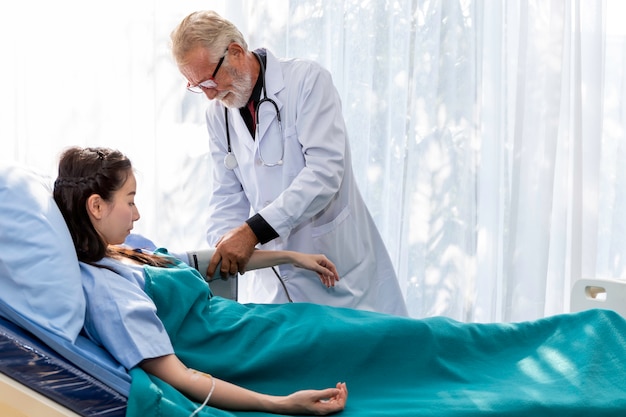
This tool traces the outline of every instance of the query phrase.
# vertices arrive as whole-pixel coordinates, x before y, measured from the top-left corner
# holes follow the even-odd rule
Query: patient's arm
[[[310,270],[317,273],[322,283],[328,287],[334,286],[339,277],[335,266],[324,254],[307,254],[293,251],[267,250],[255,250],[246,266],[246,271],[251,270],[264,268],[282,264],[293,264],[294,266]]]
[[[328,287],[334,286],[339,279],[338,273],[334,264],[324,254],[307,254],[293,251],[277,250],[255,250],[247,264],[245,269],[246,271],[270,267],[282,264],[293,264],[294,266],[310,270],[317,273],[322,283]],[[213,262],[217,264],[221,261],[219,253],[213,248],[186,252],[187,263],[205,275],[209,281],[221,278],[220,269],[218,266],[214,275],[209,275],[209,271]],[[174,255],[180,259],[185,259],[180,255]],[[227,276],[222,279],[232,278],[235,276]]]
[[[319,390],[302,390],[286,396],[275,396],[258,393],[215,378],[215,386],[208,402],[210,406],[228,410],[253,411],[260,411],[284,414],[301,414],[326,415],[343,410],[347,399],[347,389],[345,383],[338,383],[336,387]],[[175,355],[171,354],[143,361],[139,366],[145,371],[158,377],[183,393],[195,402],[203,403],[212,389],[213,377],[187,368]]]

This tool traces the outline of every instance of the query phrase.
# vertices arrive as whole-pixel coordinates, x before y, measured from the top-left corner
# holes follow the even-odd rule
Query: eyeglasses
[[[203,93],[205,89],[208,89],[217,87],[217,84],[215,80],[216,75],[222,64],[225,58],[228,51],[228,49],[218,62],[216,67],[213,73],[210,78],[197,84],[198,85],[191,85],[188,81],[187,86],[188,90],[194,93]]]

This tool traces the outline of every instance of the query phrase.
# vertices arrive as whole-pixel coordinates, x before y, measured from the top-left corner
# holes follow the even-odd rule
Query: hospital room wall
[[[465,321],[483,321],[528,319],[568,310],[568,288],[579,275],[626,277],[624,232],[623,157],[624,37],[616,20],[618,1],[491,2],[487,1],[288,1],[111,1],[98,4],[76,0],[47,1],[35,0],[0,6],[0,45],[4,59],[0,71],[0,158],[23,162],[54,176],[57,155],[67,145],[98,145],[119,148],[131,157],[138,171],[139,191],[137,201],[143,216],[135,230],[174,250],[204,246],[205,204],[211,191],[207,136],[203,121],[204,98],[189,94],[168,53],[169,32],[184,15],[196,9],[213,8],[239,25],[253,47],[266,46],[278,55],[316,59],[331,71],[343,101],[359,185],[387,244],[413,316],[445,315]]]

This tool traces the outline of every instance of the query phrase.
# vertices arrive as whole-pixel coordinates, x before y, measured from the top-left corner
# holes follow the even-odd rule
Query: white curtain
[[[0,7],[0,158],[25,163],[54,177],[58,154],[68,145],[117,147],[129,156],[138,170],[139,190],[137,200],[142,216],[135,230],[176,251],[204,246],[206,203],[211,191],[208,139],[203,120],[204,98],[189,93],[169,54],[169,32],[192,10],[211,8],[238,24],[252,48],[267,47],[278,56],[312,58],[330,70],[342,98],[359,184],[395,264],[412,317],[443,315],[464,321],[513,321],[531,319],[568,311],[571,284],[580,277],[626,278],[626,177],[624,152],[626,39],[619,17],[625,11],[619,0],[541,0],[529,1],[465,0],[417,1],[350,0],[186,1],[147,0],[99,2],[26,0]]]

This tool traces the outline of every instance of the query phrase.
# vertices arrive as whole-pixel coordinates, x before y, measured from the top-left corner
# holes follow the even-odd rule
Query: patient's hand
[[[307,269],[317,273],[323,284],[328,287],[333,287],[336,281],[339,281],[339,276],[335,266],[324,254],[307,254],[295,252],[294,251],[292,264],[297,267]]]
[[[277,411],[288,414],[319,415],[326,415],[335,413],[343,410],[346,404],[348,393],[346,383],[337,383],[336,388],[330,388],[322,390],[306,390],[298,391],[290,395],[285,398],[285,404],[282,404]]]

